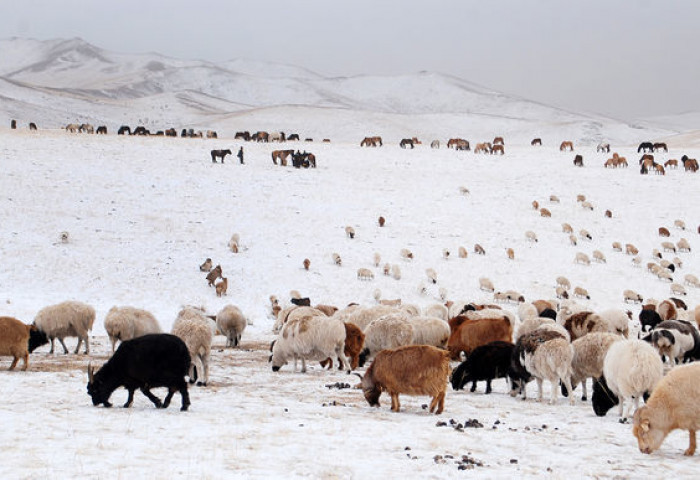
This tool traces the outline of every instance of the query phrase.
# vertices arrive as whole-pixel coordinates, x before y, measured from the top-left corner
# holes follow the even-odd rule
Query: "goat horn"
[[[362,380],[363,378],[359,373],[353,372],[354,375],[356,375]]]

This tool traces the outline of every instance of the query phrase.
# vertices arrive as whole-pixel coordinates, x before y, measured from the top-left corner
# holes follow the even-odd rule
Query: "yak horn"
[[[359,373],[353,372],[354,375],[356,375],[362,380],[363,378]]]
[[[89,383],[92,384],[94,380],[94,367],[92,367],[90,362],[89,362],[87,367],[87,371],[89,380]]]

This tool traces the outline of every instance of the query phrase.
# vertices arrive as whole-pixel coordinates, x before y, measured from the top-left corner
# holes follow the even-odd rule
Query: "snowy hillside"
[[[155,131],[173,127],[217,128],[230,137],[237,130],[301,130],[308,118],[324,118],[323,124],[304,133],[309,136],[354,142],[370,132],[381,133],[385,124],[405,125],[401,136],[436,136],[449,130],[462,137],[473,139],[482,132],[500,130],[491,125],[506,125],[502,134],[531,135],[534,124],[562,131],[578,142],[594,144],[602,140],[626,143],[667,136],[682,130],[677,124],[669,128],[637,128],[603,117],[566,111],[491,90],[452,76],[423,72],[409,75],[326,78],[299,67],[240,58],[219,64],[195,60],[178,60],[155,54],[130,55],[105,51],[78,39],[41,41],[13,38],[0,41],[0,124],[7,125],[12,118],[23,124],[33,121],[43,128],[57,129],[71,122],[106,124],[111,131],[123,124],[144,124]],[[275,112],[263,121],[259,109]],[[301,108],[302,115],[290,115],[291,109]]]
[[[689,479],[697,460],[682,457],[688,433],[673,432],[658,452],[648,456],[639,452],[629,424],[620,424],[615,410],[599,419],[577,393],[574,407],[560,397],[556,405],[536,403],[534,384],[526,401],[509,397],[504,381],[495,381],[493,394],[447,391],[445,413],[435,417],[421,407],[429,399],[402,395],[402,413],[391,413],[385,395],[379,410],[368,406],[360,390],[336,387],[357,382],[357,377],[321,370],[314,361],[308,374],[294,373],[291,364],[274,374],[267,363],[273,323],[268,296],[275,293],[286,305],[293,288],[320,304],[374,303],[374,292],[422,307],[441,301],[438,289],[444,288],[449,299],[491,302],[493,296],[478,289],[478,277],[488,276],[499,290],[517,289],[529,300],[554,297],[555,277],[563,275],[590,292],[589,309],[629,309],[636,320],[641,306],[623,303],[621,290],[629,288],[659,300],[670,296],[669,286],[646,270],[653,248],[661,249],[657,228],[666,225],[674,242],[687,237],[693,252],[662,254],[683,264],[674,276],[679,284],[686,273],[700,274],[699,243],[700,204],[685,200],[697,197],[698,175],[670,169],[666,176],[638,175],[636,146],[614,148],[632,162],[629,169],[606,170],[594,147],[576,146],[587,166],[572,167],[573,154],[558,152],[558,142],[568,134],[551,130],[543,137],[544,147],[530,147],[529,140],[506,135],[506,155],[494,157],[423,146],[405,151],[392,144],[372,150],[341,142],[287,144],[316,153],[318,169],[300,170],[272,165],[269,152],[279,145],[242,144],[226,139],[212,140],[76,135],[60,131],[12,131],[0,128],[3,173],[0,177],[1,313],[30,323],[40,308],[68,299],[88,302],[97,310],[90,355],[50,355],[46,346],[31,355],[29,372],[1,372],[6,394],[0,414],[3,452],[0,473],[5,478],[129,478],[149,472],[155,478],[310,478],[409,477],[454,478],[462,465],[480,478],[634,478],[664,475]],[[131,409],[93,407],[85,391],[87,362],[99,365],[111,354],[102,321],[112,305],[130,305],[151,310],[167,332],[182,304],[202,305],[213,314],[229,302],[238,305],[250,320],[239,350],[223,349],[224,337],[216,337],[209,387],[192,387],[190,412],[178,412],[179,396],[167,411],[157,410],[139,392]],[[228,295],[218,299],[197,266],[207,257],[220,264],[229,282]],[[211,164],[211,148],[236,148],[245,147],[245,166],[228,157],[225,164]],[[614,240],[638,246],[643,266],[635,267],[630,256],[612,250]],[[403,272],[400,281],[385,276],[372,263],[374,253]],[[607,263],[575,264],[574,254],[598,249],[607,257]],[[560,225],[564,222],[593,234],[573,247]],[[672,144],[668,154],[657,154],[657,161],[700,154],[700,150]],[[309,125],[322,121],[302,110],[287,112]],[[226,246],[233,233],[240,234],[242,250],[235,255]],[[552,218],[542,218],[530,205],[534,199],[551,210]],[[374,281],[359,281],[355,274],[360,266],[373,270]],[[407,126],[387,122],[386,133],[396,138]],[[699,289],[687,287],[690,308],[700,303]],[[451,425],[477,419],[484,427],[456,429]],[[583,210],[575,195],[585,194],[595,210]],[[414,261],[403,261],[398,252],[404,247],[413,250]],[[438,285],[428,284],[425,269],[437,270]],[[475,242],[486,248],[485,257],[472,253]],[[126,399],[124,390],[113,394],[116,406]],[[675,219],[685,220],[688,231],[672,227]],[[456,258],[458,246],[468,248],[468,258]],[[540,241],[527,242],[525,231],[533,230]],[[340,268],[331,261],[334,251],[344,259]],[[343,231],[348,224],[358,233],[352,240]],[[505,248],[514,248],[515,260],[507,259]],[[301,268],[304,257],[311,260],[309,272]],[[380,214],[388,220],[382,229],[376,223]],[[443,248],[454,252],[447,261],[442,256]],[[1,357],[0,369],[6,369],[10,359]],[[558,195],[561,203],[549,203],[551,194]]]

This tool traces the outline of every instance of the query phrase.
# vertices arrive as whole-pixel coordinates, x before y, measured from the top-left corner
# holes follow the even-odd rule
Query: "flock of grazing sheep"
[[[505,377],[511,386],[511,395],[526,398],[527,383],[536,380],[539,400],[544,398],[543,381],[552,382],[550,403],[555,403],[560,389],[575,404],[574,391],[580,383],[583,401],[588,398],[588,378],[592,378],[592,403],[595,414],[603,415],[616,403],[623,419],[633,412],[626,403],[634,404],[634,433],[644,454],[656,450],[671,429],[680,428],[691,432],[687,456],[695,452],[695,432],[700,426],[700,408],[695,401],[700,391],[700,357],[700,305],[690,309],[680,297],[654,301],[626,288],[622,293],[623,302],[644,304],[637,320],[629,311],[615,309],[592,311],[575,299],[591,299],[587,289],[559,276],[551,293],[557,299],[528,301],[516,290],[497,290],[490,278],[479,277],[479,289],[493,295],[493,304],[477,304],[468,300],[449,300],[446,289],[439,287],[441,301],[421,308],[397,298],[384,300],[378,288],[373,293],[378,305],[311,305],[310,299],[291,291],[290,305],[283,305],[275,295],[270,296],[270,314],[274,319],[270,364],[274,372],[292,361],[306,371],[308,361],[321,361],[324,366],[351,371],[367,366],[359,384],[369,405],[378,406],[381,393],[388,392],[393,411],[400,411],[399,394],[431,396],[430,411],[439,414],[444,410],[448,384],[458,391],[471,382],[471,392],[483,380],[489,394],[493,379]],[[21,357],[27,369],[29,351],[50,341],[52,354],[56,338],[68,354],[65,337],[78,337],[77,354],[83,341],[86,355],[90,352],[89,335],[95,320],[95,309],[81,302],[69,301],[40,309],[30,327],[10,317],[0,317],[0,355],[13,356],[12,370]],[[206,386],[209,380],[209,361],[214,335],[225,335],[227,347],[238,347],[248,321],[240,308],[229,304],[213,316],[194,306],[181,309],[170,332],[181,340],[189,355],[188,375],[190,382]],[[117,342],[127,344],[134,339],[163,332],[154,315],[142,309],[115,306],[105,315],[104,326],[115,354]],[[697,276],[691,273],[684,275],[684,285],[672,280],[683,263],[679,255],[690,253],[691,244],[684,236],[675,242],[661,241],[646,271],[669,283],[671,296],[686,296],[685,287],[700,288]],[[219,297],[227,295],[228,282],[220,267],[207,258],[199,268]],[[562,232],[573,246],[596,241],[587,229],[574,230],[569,223],[562,223]],[[576,251],[572,263],[587,266],[608,261],[601,249],[590,252]],[[398,281],[402,278],[399,264],[383,263],[380,253],[374,252],[372,266]],[[613,251],[630,255],[632,265],[640,268],[643,260],[634,244],[615,241]],[[544,218],[555,216],[559,198],[551,195],[548,208],[533,200],[532,207]],[[371,282],[375,274],[370,267],[357,268],[357,280]],[[425,269],[425,281],[438,286],[438,272],[433,268]],[[233,234],[227,248],[234,254],[241,250],[240,236]],[[577,200],[583,210],[596,211],[593,202],[580,194]],[[412,262],[415,254],[405,247],[398,253],[403,262]],[[466,259],[470,252],[466,246],[457,247],[457,257]],[[528,229],[524,238],[534,243],[539,241],[537,233]],[[350,240],[356,239],[356,229],[348,225],[344,232]],[[505,257],[514,261],[517,251],[506,246]],[[474,244],[473,254],[486,255],[483,245]],[[687,231],[684,221],[674,221],[676,231]],[[339,267],[345,265],[336,251],[331,260]],[[667,227],[659,227],[659,237],[672,236]],[[504,304],[517,305],[517,315],[503,308]],[[376,223],[383,228],[388,220],[381,215]],[[640,399],[650,395],[644,407],[637,408]],[[446,259],[453,254],[445,247],[441,256]],[[460,193],[470,195],[469,190],[462,186]],[[309,271],[310,259],[301,263]],[[661,252],[676,257],[665,260]],[[612,219],[612,211],[606,210],[605,217]]]

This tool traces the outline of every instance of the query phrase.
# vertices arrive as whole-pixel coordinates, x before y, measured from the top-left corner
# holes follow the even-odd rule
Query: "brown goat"
[[[215,285],[217,298],[223,296],[221,295],[226,295],[228,283],[227,282],[227,278],[223,276],[221,281]]]
[[[378,220],[378,223],[380,227],[383,227],[385,224],[385,218],[382,216],[380,216]]]
[[[11,317],[0,317],[0,355],[7,355],[13,357],[13,361],[8,370],[13,370],[16,366],[20,358],[24,360],[22,370],[26,371],[28,367],[28,363],[29,353],[39,346],[48,343],[45,333],[42,340],[36,340],[42,336],[34,325],[27,325],[16,319]]]
[[[222,278],[222,269],[220,265],[218,265],[207,274],[206,278],[208,282],[208,286],[214,286],[214,282],[219,278]]]
[[[352,323],[345,323],[345,329],[346,333],[344,351],[345,355],[351,363],[351,369],[354,370],[358,368],[359,362],[359,355],[363,349],[365,336],[361,329]],[[320,362],[322,367],[332,369],[333,367],[333,359],[330,357]],[[342,363],[339,362],[339,369],[342,369]]]
[[[449,322],[451,333],[447,343],[447,347],[453,360],[459,360],[461,351],[468,355],[476,348],[494,341],[503,341],[512,342],[513,332],[513,327],[508,317],[503,314],[499,315],[487,316],[483,314],[484,311],[474,314],[469,312],[450,319]]]
[[[371,406],[380,406],[379,397],[384,390],[391,396],[391,411],[400,412],[399,394],[416,395],[427,395],[432,397],[429,411],[438,414],[443,412],[448,377],[450,368],[448,352],[432,346],[422,345],[410,345],[391,349],[384,350],[378,353],[362,379],[362,387],[365,398]]]
[[[309,259],[307,258],[305,258],[303,262],[303,265],[304,269],[308,271],[310,267],[310,263],[311,263]]]

